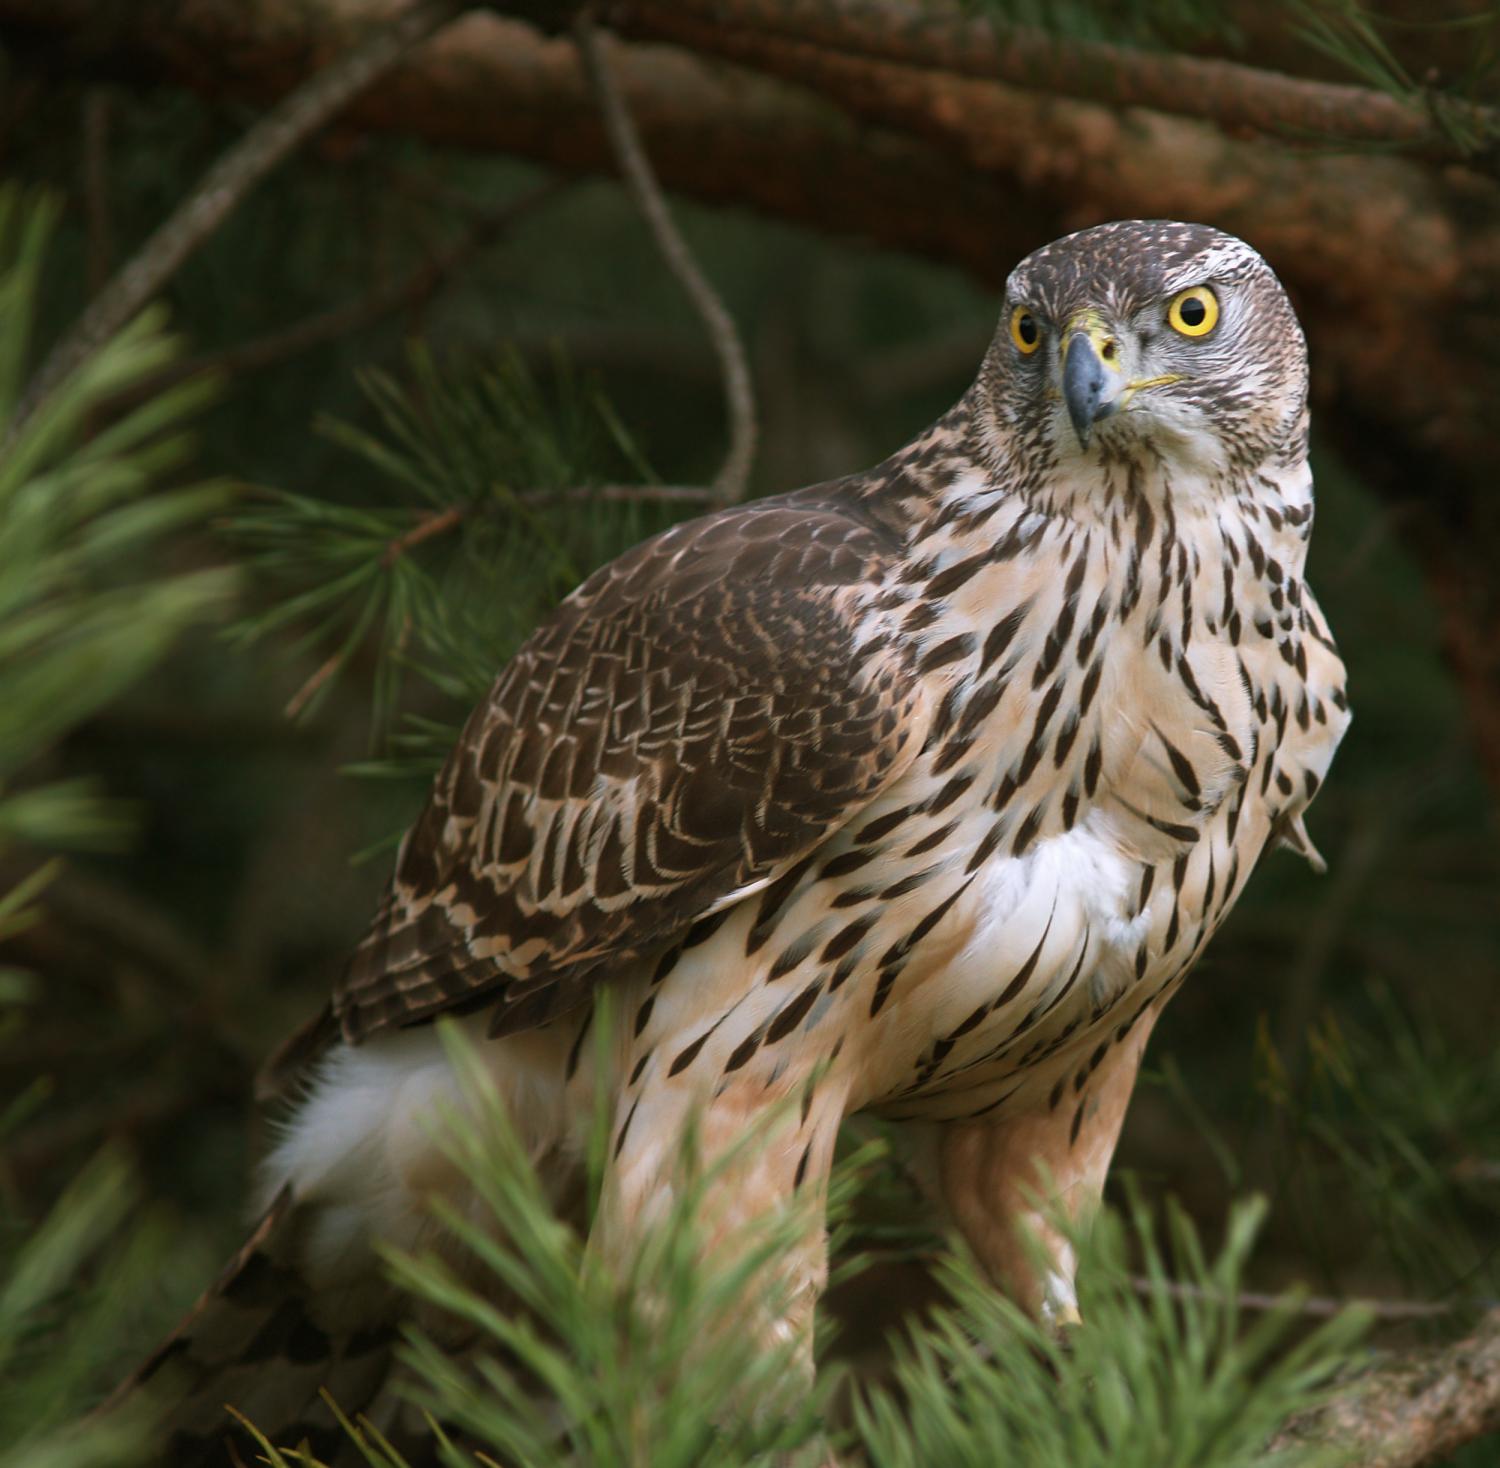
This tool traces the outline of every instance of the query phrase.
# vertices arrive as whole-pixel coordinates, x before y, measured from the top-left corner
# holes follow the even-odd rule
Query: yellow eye
[[[1029,355],[1037,350],[1042,340],[1042,329],[1037,319],[1029,309],[1023,306],[1016,306],[1011,314],[1009,326],[1011,338],[1015,345],[1022,354]]]
[[[1213,329],[1219,318],[1219,307],[1216,295],[1206,286],[1195,286],[1181,292],[1173,298],[1167,313],[1168,323],[1178,332],[1191,337],[1202,337]]]

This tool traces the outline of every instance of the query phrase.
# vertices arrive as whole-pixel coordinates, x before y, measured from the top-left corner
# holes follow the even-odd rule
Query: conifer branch
[[[389,541],[381,563],[389,570],[401,556],[428,540],[439,537],[458,527],[465,518],[464,507],[454,505],[441,511],[425,514],[412,529]]]
[[[424,303],[450,277],[476,257],[520,217],[555,197],[570,185],[566,178],[548,181],[495,209],[480,214],[461,238],[396,280],[355,300],[313,314],[224,349],[173,362],[106,406],[113,412],[189,379],[210,374],[231,374],[263,370],[373,324],[404,309]]]
[[[283,709],[284,716],[289,720],[298,719],[325,685],[337,674],[347,659],[345,652],[341,650],[328,656],[298,688],[288,700]]]
[[[742,499],[747,488],[757,439],[756,408],[747,357],[733,318],[701,270],[674,223],[599,39],[589,7],[580,11],[574,26],[575,40],[603,116],[605,127],[627,188],[641,212],[667,266],[680,283],[704,323],[722,368],[730,444],[713,486],[719,503],[730,504]]]
[[[1451,1170],[1451,1176],[1457,1181],[1468,1184],[1489,1184],[1500,1183],[1500,1160],[1471,1157],[1460,1160]]]
[[[590,486],[585,485],[563,491],[545,490],[526,490],[515,496],[518,502],[530,508],[560,501],[599,501],[611,503],[710,505],[718,500],[718,490],[701,486],[606,484]],[[457,529],[471,517],[470,511],[460,504],[425,513],[410,530],[394,538],[388,544],[381,560],[387,570],[404,555],[419,545]]]
[[[1270,1444],[1271,1454],[1324,1443],[1342,1450],[1342,1461],[1356,1462],[1363,1468],[1417,1468],[1445,1461],[1463,1445],[1489,1433],[1500,1432],[1500,1311],[1487,1313],[1474,1333],[1454,1344],[1400,1355],[1341,1386],[1324,1404],[1291,1420]]]
[[[259,181],[309,135],[323,125],[350,100],[398,62],[406,52],[467,7],[470,0],[418,0],[384,25],[376,27],[357,45],[292,91],[221,157],[165,223],[113,277],[47,357],[19,401],[10,429],[10,440],[51,391],[142,309],[213,233]]]
[[[1237,1291],[1232,1299],[1237,1309],[1254,1312],[1271,1312],[1291,1306],[1296,1314],[1313,1319],[1331,1319],[1354,1307],[1377,1319],[1385,1321],[1433,1320],[1449,1317],[1474,1305],[1469,1301],[1436,1301],[1371,1299],[1320,1295],[1298,1296],[1259,1291]],[[1160,1292],[1175,1300],[1221,1300],[1223,1295],[1188,1281],[1169,1280],[1164,1282],[1137,1275],[1131,1277],[1132,1288],[1139,1294],[1148,1297]],[[1500,1308],[1494,1301],[1478,1302],[1485,1308]]]
[[[1305,79],[1215,58],[1168,54],[1129,46],[1054,36],[1044,31],[999,25],[956,5],[920,4],[913,0],[621,0],[611,20],[624,36],[677,42],[699,51],[732,50],[742,41],[772,41],[835,52],[846,58],[890,63],[1122,107],[1139,107],[1209,122],[1233,136],[1257,134],[1323,147],[1398,149],[1433,162],[1463,162],[1490,174],[1500,173],[1500,111],[1450,97],[1402,97],[1371,88]]]

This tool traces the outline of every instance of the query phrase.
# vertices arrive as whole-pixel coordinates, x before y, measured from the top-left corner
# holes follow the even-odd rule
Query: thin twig
[[[450,275],[463,267],[518,219],[570,186],[569,180],[559,179],[547,182],[499,208],[480,215],[472,228],[452,246],[418,265],[404,277],[359,299],[304,318],[222,350],[171,363],[108,402],[107,410],[115,413],[183,381],[210,373],[225,375],[262,370],[372,324],[403,309],[426,301]]]
[[[582,9],[575,22],[574,35],[587,74],[601,108],[606,130],[628,190],[641,212],[667,266],[676,277],[703,321],[722,366],[729,429],[729,447],[714,484],[718,503],[727,504],[741,500],[747,488],[757,440],[756,408],[747,357],[733,318],[700,269],[672,219],[600,41],[589,8]]]
[[[465,509],[460,506],[453,506],[443,511],[427,514],[410,530],[389,541],[382,559],[382,565],[388,569],[402,556],[421,543],[444,534],[460,525],[465,517]]]
[[[399,61],[405,53],[468,6],[470,0],[418,0],[301,85],[256,124],[214,164],[189,196],[92,301],[43,363],[20,400],[10,427],[10,439],[55,387],[137,314],[272,168],[351,99]]]
[[[531,490],[519,492],[514,498],[523,505],[540,506],[561,501],[625,503],[708,505],[718,502],[718,490],[699,486],[606,484],[574,487],[561,490]],[[411,529],[389,540],[381,557],[382,568],[390,570],[402,557],[420,545],[454,531],[472,518],[473,508],[455,504],[440,511],[425,512]],[[288,700],[283,712],[288,719],[296,719],[342,664],[344,654],[337,652],[321,663]]]
[[[624,503],[705,505],[715,503],[717,490],[699,486],[605,484],[578,486],[560,490],[529,490],[518,493],[514,499],[527,506],[542,506],[560,501]],[[389,541],[382,557],[382,565],[388,569],[403,555],[420,544],[458,528],[472,513],[471,508],[457,505],[424,514],[413,528]]]
[[[1467,1184],[1479,1184],[1500,1183],[1500,1160],[1470,1157],[1462,1159],[1453,1166],[1450,1174],[1456,1181]]]
[[[1242,1310],[1263,1312],[1292,1307],[1297,1314],[1314,1318],[1333,1318],[1354,1305],[1381,1320],[1406,1320],[1444,1318],[1465,1309],[1492,1309],[1500,1302],[1485,1300],[1443,1302],[1363,1299],[1313,1295],[1299,1298],[1295,1295],[1250,1291],[1237,1291],[1232,1300]],[[1225,1298],[1218,1292],[1200,1285],[1176,1280],[1159,1281],[1145,1276],[1132,1276],[1130,1282],[1136,1293],[1145,1296],[1164,1293],[1171,1299],[1223,1302]]]
[[[284,707],[284,716],[289,720],[296,720],[323,686],[338,672],[344,661],[344,653],[340,651],[327,657],[293,694]]]

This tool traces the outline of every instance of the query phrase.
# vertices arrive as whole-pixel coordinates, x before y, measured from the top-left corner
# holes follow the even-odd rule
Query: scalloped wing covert
[[[859,601],[896,547],[880,526],[854,518],[848,506],[806,491],[677,525],[591,576],[524,644],[472,716],[401,850],[386,898],[334,991],[333,1012],[348,1040],[493,1003],[495,1034],[538,1025],[583,999],[594,981],[662,948],[693,923],[766,883],[853,816],[905,768],[923,740],[922,695],[885,639],[861,636]]]

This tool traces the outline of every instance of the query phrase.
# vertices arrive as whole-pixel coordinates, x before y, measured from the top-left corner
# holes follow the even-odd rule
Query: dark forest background
[[[947,407],[969,382],[994,328],[1000,282],[1021,254],[1066,230],[1125,215],[1197,218],[1241,233],[1281,272],[1307,325],[1313,362],[1318,519],[1309,571],[1349,667],[1355,722],[1309,821],[1330,872],[1272,854],[1156,1033],[1110,1185],[1180,1202],[1214,1242],[1235,1198],[1261,1192],[1270,1204],[1244,1290],[1432,1305],[1379,1317],[1356,1365],[1486,1337],[1500,1293],[1500,510],[1496,475],[1500,237],[1500,129],[1494,122],[1500,19],[1477,3],[969,7],[961,12],[787,2],[620,6],[612,55],[690,248],[739,325],[762,427],[749,493],[775,492],[873,464]],[[621,184],[558,9],[480,16],[405,59],[244,196],[160,292],[179,348],[82,405],[75,447],[180,382],[211,384],[182,454],[148,475],[150,493],[214,481],[202,510],[79,575],[116,588],[227,570],[116,690],[108,668],[76,667],[114,694],[41,741],[0,740],[0,793],[13,797],[87,776],[90,797],[0,823],[0,895],[64,851],[3,943],[0,1192],[11,1258],[102,1148],[113,1161],[111,1232],[143,1239],[99,1306],[94,1253],[21,1335],[36,1359],[72,1349],[69,1320],[87,1320],[88,1344],[64,1394],[74,1410],[149,1347],[239,1240],[247,1175],[267,1133],[255,1076],[282,1038],[313,1013],[368,916],[444,739],[532,622],[590,568],[696,506],[649,487],[709,485],[726,443],[721,371],[700,323]],[[376,4],[111,5],[0,0],[0,180],[16,218],[49,198],[58,212],[27,307],[32,367],[263,111],[370,32]],[[934,1293],[895,1167],[870,1183],[854,1232],[867,1246],[896,1237],[877,1279],[834,1292],[854,1358]],[[1203,107],[1178,75],[1136,94],[1124,56],[1162,67],[1230,59]],[[1059,39],[1028,63],[1005,52],[1006,27],[1048,20]],[[17,521],[0,521],[0,591],[28,575]],[[1301,114],[1265,78],[1325,89],[1326,111]],[[1500,1445],[1479,1439],[1461,1461],[1500,1464]]]

